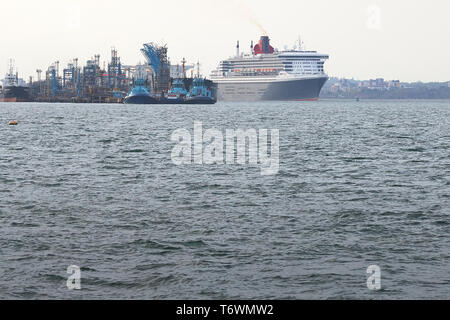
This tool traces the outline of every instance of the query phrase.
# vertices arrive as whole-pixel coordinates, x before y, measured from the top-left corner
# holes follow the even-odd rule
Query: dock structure
[[[32,101],[41,102],[96,103],[123,103],[128,94],[134,87],[136,80],[141,81],[151,95],[161,100],[168,94],[174,79],[181,79],[187,91],[191,87],[194,76],[194,64],[188,65],[183,57],[181,65],[172,66],[169,59],[167,45],[161,45],[152,42],[143,44],[141,52],[146,60],[144,64],[130,65],[123,64],[117,50],[112,46],[109,61],[101,63],[99,54],[95,55],[82,64],[78,58],[73,58],[64,66],[58,60],[48,66],[46,70],[36,69],[37,81],[33,81],[30,76],[29,91]],[[207,82],[209,88],[214,89],[212,83]],[[190,70],[190,79],[186,74]]]

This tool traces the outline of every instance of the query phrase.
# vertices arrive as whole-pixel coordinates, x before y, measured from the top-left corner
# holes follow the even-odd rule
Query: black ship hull
[[[183,98],[170,99],[168,98],[163,98],[160,103],[163,104],[183,104],[185,103],[185,99]]]
[[[216,99],[209,97],[199,96],[197,97],[190,97],[186,99],[185,103],[188,104],[214,104],[218,101]]]
[[[8,88],[4,88],[4,92],[3,93],[0,97],[0,101],[3,102],[30,102],[31,98],[27,88],[25,87],[6,87]]]
[[[124,103],[127,104],[157,104],[160,102],[154,98],[148,95],[133,95],[125,98]]]

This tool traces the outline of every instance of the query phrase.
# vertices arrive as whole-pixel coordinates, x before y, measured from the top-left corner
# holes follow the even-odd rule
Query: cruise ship
[[[320,92],[328,77],[324,70],[324,64],[329,57],[327,54],[322,54],[315,51],[303,51],[300,44],[299,49],[279,51],[271,47],[269,36],[262,36],[255,46],[251,45],[251,53],[243,54],[239,53],[239,41],[237,45],[237,52],[235,57],[220,62],[218,68],[211,73],[211,78],[218,86],[217,98],[221,101],[250,101],[273,100],[309,100],[313,101],[318,99]]]

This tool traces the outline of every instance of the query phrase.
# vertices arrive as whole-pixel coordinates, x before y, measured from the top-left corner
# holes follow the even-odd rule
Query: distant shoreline
[[[450,101],[450,98],[381,98],[383,97],[377,98],[366,98],[357,97],[353,98],[345,97],[319,97],[319,101],[354,101],[358,99],[359,98],[359,101]]]
[[[401,82],[397,80],[386,81],[382,78],[369,80],[360,80],[346,79],[330,78],[322,89],[320,96],[322,98],[347,99],[363,99],[367,100],[378,99],[391,99],[400,100],[411,99],[418,100],[429,99],[433,100],[440,99],[450,99],[450,82],[431,82],[427,83],[419,82],[411,83]]]
[[[278,103],[300,103],[305,105],[309,104],[313,105],[318,102],[334,102],[332,101],[341,102],[384,102],[388,101],[395,102],[420,102],[418,101],[424,102],[428,101],[433,102],[445,102],[450,104],[450,99],[440,98],[429,99],[429,98],[418,99],[410,98],[399,99],[385,98],[377,98],[367,99],[361,98],[358,100],[355,98],[337,98],[321,97],[316,101],[253,101],[249,102],[227,101],[218,101],[217,104],[240,104],[245,103],[251,105],[262,103],[271,103],[269,102]],[[122,103],[113,102],[107,103],[101,103],[95,102],[91,103],[69,102],[35,102],[0,102],[0,105],[36,105],[34,106],[43,105],[120,105],[125,107],[126,105]],[[157,105],[147,105],[150,106],[170,106],[172,105],[159,104]]]

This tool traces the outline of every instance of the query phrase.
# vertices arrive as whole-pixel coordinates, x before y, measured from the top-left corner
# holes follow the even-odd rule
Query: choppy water
[[[218,104],[214,106],[161,106],[34,104],[0,104],[0,298],[52,298],[239,299],[243,298],[312,299],[450,298],[450,101],[322,101],[315,103],[292,103]],[[277,176],[262,176],[258,168],[247,166],[204,165],[176,166],[171,162],[171,133],[178,128],[192,129],[194,120],[202,121],[205,129],[263,128],[280,130],[280,170]],[[381,266],[382,291],[369,291],[366,285],[366,267],[374,264]],[[77,265],[82,268],[81,291],[69,291],[66,286],[68,265]],[[21,122],[16,128],[6,124],[12,118]]]

